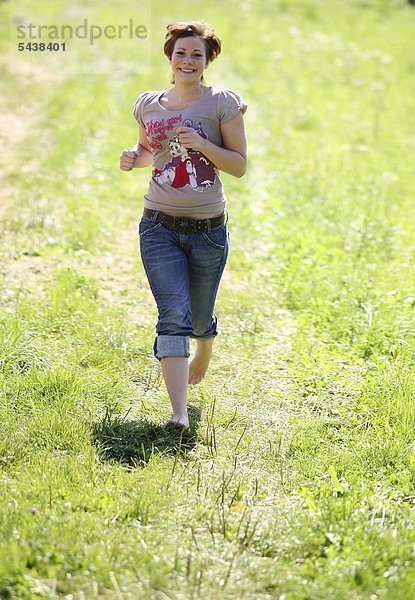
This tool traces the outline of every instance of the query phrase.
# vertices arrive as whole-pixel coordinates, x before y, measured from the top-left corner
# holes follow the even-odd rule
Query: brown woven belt
[[[145,218],[153,219],[155,223],[161,223],[177,231],[189,233],[197,233],[206,232],[215,227],[222,225],[226,219],[226,214],[224,213],[217,217],[209,219],[196,219],[185,217],[176,217],[157,211],[145,208],[143,214]]]

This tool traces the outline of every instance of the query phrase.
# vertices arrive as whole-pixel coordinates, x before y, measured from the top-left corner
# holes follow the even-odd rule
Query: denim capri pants
[[[217,317],[214,311],[216,296],[229,251],[229,236],[227,222],[203,232],[190,233],[178,231],[162,223],[156,222],[157,212],[153,218],[142,217],[139,226],[140,252],[143,264],[158,310],[157,335],[154,345],[154,353],[157,359],[172,356],[190,357],[190,338],[206,340],[217,335]]]

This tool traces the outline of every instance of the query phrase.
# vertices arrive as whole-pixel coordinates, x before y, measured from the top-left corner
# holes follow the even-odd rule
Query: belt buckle
[[[184,217],[178,217],[177,220],[176,224],[179,230],[181,231],[195,233],[196,231],[196,219],[192,219]]]
[[[197,231],[197,220],[195,219],[189,219],[188,221],[188,225],[191,233],[196,233]]]

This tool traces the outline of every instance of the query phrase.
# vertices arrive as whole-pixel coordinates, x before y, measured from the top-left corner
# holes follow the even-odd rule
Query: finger
[[[133,168],[134,164],[135,163],[127,163],[123,161],[120,164],[120,168],[131,169]]]

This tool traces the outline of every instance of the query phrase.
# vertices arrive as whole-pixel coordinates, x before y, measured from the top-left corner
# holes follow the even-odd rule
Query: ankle
[[[173,411],[172,419],[175,420],[182,421],[180,422],[189,420],[188,419],[188,413],[186,412],[175,412]]]

